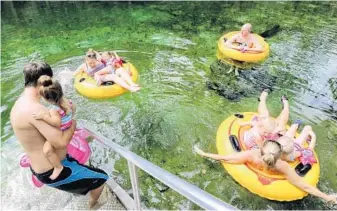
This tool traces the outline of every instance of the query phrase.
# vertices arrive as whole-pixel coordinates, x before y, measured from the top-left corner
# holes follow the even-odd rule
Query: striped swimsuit
[[[95,73],[104,68],[105,68],[106,65],[103,63],[101,63],[94,68],[92,68],[86,64],[86,69],[87,67],[86,72],[87,74],[92,77],[92,75],[93,77]]]
[[[56,111],[60,114],[61,118],[61,123],[60,128],[62,131],[66,130],[71,127],[72,123],[72,103],[73,102],[69,101],[71,109],[71,110],[67,115],[66,112],[59,107],[60,106],[53,105],[53,109],[58,110]]]

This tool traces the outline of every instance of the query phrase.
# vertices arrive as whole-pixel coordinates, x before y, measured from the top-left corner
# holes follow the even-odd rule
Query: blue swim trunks
[[[108,175],[102,170],[97,168],[93,168],[85,165],[79,164],[78,161],[66,154],[66,158],[63,160],[61,162],[64,167],[62,171],[58,177],[54,181],[49,178],[53,171],[53,169],[47,171],[43,173],[36,173],[31,169],[32,173],[36,176],[38,180],[47,185],[67,192],[85,195],[90,191],[95,189],[99,187],[105,183],[108,179]]]

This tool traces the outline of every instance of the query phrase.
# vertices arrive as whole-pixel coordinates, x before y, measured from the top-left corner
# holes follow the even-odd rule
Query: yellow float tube
[[[301,199],[308,194],[288,182],[284,176],[276,172],[256,168],[249,164],[235,165],[222,162],[222,164],[228,173],[241,185],[253,193],[265,198],[278,201],[289,201]],[[218,154],[223,155],[228,155],[247,150],[243,141],[244,133],[251,127],[247,126],[240,126],[241,121],[242,122],[250,121],[253,116],[258,114],[251,112],[240,113],[244,116],[238,117],[240,115],[233,115],[227,118],[220,126],[217,132],[216,144],[217,146]],[[299,161],[289,162],[292,167],[308,184],[315,186],[317,185],[319,179],[320,171],[319,162],[316,153],[315,154],[317,162],[305,170],[304,166]]]
[[[251,53],[247,52],[243,53],[237,50],[230,48],[225,45],[225,40],[231,39],[235,34],[241,33],[238,31],[234,31],[236,32],[231,32],[224,35],[220,38],[218,42],[217,57],[219,60],[223,60],[228,63],[230,59],[243,62],[252,63],[258,63],[263,61],[268,57],[270,49],[268,43],[263,40],[265,39],[257,34],[253,34],[254,38],[259,42],[263,49],[263,53]]]
[[[79,74],[75,77],[74,86],[77,91],[81,94],[89,98],[99,99],[116,97],[117,96],[121,95],[128,91],[120,86],[116,84],[105,86],[97,86],[95,80],[87,74],[86,73],[82,73],[80,74]],[[132,76],[132,81],[136,82],[138,78],[138,72],[136,68],[130,63],[124,63],[123,66],[126,70],[129,66]]]

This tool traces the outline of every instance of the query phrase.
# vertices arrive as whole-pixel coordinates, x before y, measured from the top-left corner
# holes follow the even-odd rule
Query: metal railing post
[[[134,164],[129,161],[128,160],[129,172],[130,172],[130,176],[133,192],[133,197],[136,205],[136,209],[139,210],[141,209],[140,199],[139,186],[138,179],[137,168]]]
[[[237,210],[237,208],[229,204],[224,202],[216,197],[210,194],[196,186],[176,176],[154,164],[137,155],[129,150],[123,147],[101,135],[90,130],[86,129],[95,139],[97,141],[109,148],[113,150],[128,161],[128,163],[133,191],[133,202],[135,202],[134,208],[141,209],[140,202],[139,186],[137,174],[137,169],[140,168],[143,172],[147,173],[156,179],[163,183],[202,208],[208,210],[220,210],[222,211]]]

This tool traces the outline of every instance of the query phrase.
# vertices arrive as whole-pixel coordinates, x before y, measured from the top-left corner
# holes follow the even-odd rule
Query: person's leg
[[[55,181],[51,181],[49,177],[52,173],[52,170],[42,173],[38,174],[31,168],[32,173],[39,179],[42,183],[54,188],[64,191],[76,194],[85,195],[89,194],[89,205],[94,206],[99,198],[102,192],[104,185],[109,178],[106,172],[98,168],[91,167],[81,164],[79,164],[77,160],[67,155],[62,161],[62,165],[65,165],[61,173]]]
[[[111,66],[109,64],[108,66],[104,68],[101,70],[97,71],[94,75],[94,79],[96,80],[97,86],[99,86],[103,83],[101,82],[106,82],[105,79],[105,77],[113,72],[113,70]]]
[[[60,160],[54,150],[53,146],[47,141],[46,141],[43,147],[43,151],[46,157],[52,165],[54,167],[53,172],[50,176],[49,178],[53,180],[56,179],[63,169],[63,165],[61,164]]]
[[[139,87],[130,86],[128,83],[121,78],[119,77],[115,74],[110,74],[104,77],[104,81],[113,81],[117,84],[121,86],[126,89],[130,90],[132,92],[138,91],[139,89]]]
[[[242,164],[247,162],[248,157],[251,157],[255,152],[252,150],[243,151],[238,153],[226,155],[221,155],[217,154],[207,153],[204,152],[196,146],[194,146],[194,150],[195,152],[203,157],[206,157],[211,158],[215,160],[221,160],[227,163],[236,164]]]
[[[266,90],[264,90],[261,94],[259,100],[260,101],[258,107],[259,118],[260,117],[269,117],[269,112],[267,107],[266,100],[268,95],[268,91]]]
[[[312,127],[308,125],[306,125],[301,132],[299,136],[299,137],[296,138],[295,143],[296,143],[301,146],[302,146],[303,142],[307,140],[310,134],[310,131],[312,131]]]
[[[290,128],[286,131],[284,135],[289,137],[290,138],[294,138],[297,130],[298,128],[298,124],[292,124]]]
[[[239,74],[239,68],[237,67],[235,67],[235,75],[238,76]]]
[[[91,208],[96,205],[98,200],[101,195],[104,188],[105,184],[104,184],[99,187],[95,189],[90,191],[89,194],[89,207]]]
[[[229,71],[226,73],[228,74],[232,72],[234,68],[234,66],[232,64],[231,67]]]
[[[276,119],[277,126],[276,130],[277,133],[284,134],[286,131],[286,126],[288,122],[289,118],[289,112],[290,114],[289,108],[289,104],[288,99],[284,96],[283,95],[281,99],[283,104],[283,109],[280,114]]]
[[[131,77],[129,73],[122,68],[120,68],[116,71],[117,75],[121,75],[119,76],[126,81],[129,85],[134,86],[139,86],[139,85],[133,82]]]

